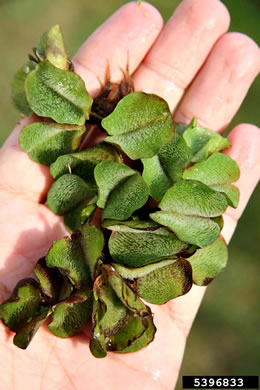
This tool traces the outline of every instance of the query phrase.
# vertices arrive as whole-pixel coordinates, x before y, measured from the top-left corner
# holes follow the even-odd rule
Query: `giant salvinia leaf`
[[[107,226],[108,229],[113,231],[113,232],[109,240],[109,252],[115,262],[126,265],[129,267],[139,267],[157,261],[161,258],[166,258],[182,251],[187,248],[187,244],[181,241],[171,232],[165,228],[159,226],[143,229],[136,229],[123,225],[118,222],[118,225]]]
[[[98,207],[103,208],[103,219],[113,219],[124,220],[129,218],[134,211],[142,207],[147,201],[149,194],[148,187],[138,172],[123,164],[106,161],[97,165],[94,172],[99,194],[97,203]]]
[[[81,138],[85,131],[85,126],[65,125],[51,123],[38,122],[29,125],[23,128],[19,136],[20,145],[23,151],[27,152],[32,160],[40,164],[47,165],[51,164],[61,155],[75,151],[79,146]]]
[[[4,302],[0,306],[0,318],[9,329],[15,332],[14,343],[19,347],[25,349],[40,326],[47,316],[48,312],[48,306],[43,303],[38,283],[32,278],[24,279],[18,282],[14,290],[9,299]]]
[[[96,208],[96,204],[95,204],[97,197],[93,197],[90,202],[88,199],[87,199],[81,202],[80,204],[64,215],[64,222],[66,226],[66,227],[71,233],[82,226],[83,224],[91,222],[91,220],[94,215]]]
[[[183,174],[183,179],[190,179],[197,180],[209,186],[213,189],[217,191],[225,193],[227,197],[229,204],[234,207],[237,207],[239,198],[239,192],[238,188],[230,184],[238,180],[240,173],[239,168],[234,160],[233,160],[228,156],[224,154],[220,153],[215,153],[205,161],[195,164],[186,170]]]
[[[44,296],[45,300],[51,304],[55,304],[58,302],[67,298],[71,295],[73,288],[72,284],[69,281],[66,276],[61,273],[57,268],[51,268],[47,266],[45,258],[38,259],[38,261],[34,269],[34,272],[38,280],[41,290],[41,291]]]
[[[228,257],[228,253],[226,244],[223,238],[221,237],[212,244],[204,248],[197,250],[192,256],[187,259],[190,263],[192,267],[192,272],[193,282],[198,285],[203,286],[208,285],[223,269],[226,265]]]
[[[32,115],[32,111],[29,105],[26,94],[25,89],[25,81],[29,73],[35,68],[36,64],[35,62],[31,61],[29,61],[20,68],[17,71],[14,76],[11,87],[12,100],[15,106],[24,116],[28,116]]]
[[[93,292],[103,304],[105,309],[104,310],[104,315],[99,319],[99,324],[105,336],[110,336],[116,334],[124,325],[127,319],[127,308],[121,301],[109,283],[107,279],[106,275],[102,274],[95,279]]]
[[[174,138],[174,124],[172,120],[171,115],[167,102],[158,96],[141,92],[135,92],[124,97],[118,104],[113,112],[108,116],[102,120],[102,125],[109,135],[104,141],[117,145],[133,160],[141,158],[151,158],[158,152],[161,147],[169,143]]]
[[[194,118],[191,123],[188,127],[183,133],[183,137],[188,145],[192,150],[194,155],[192,159],[193,162],[198,162],[206,160],[208,157],[214,153],[231,146],[230,141],[226,138],[222,137],[221,135],[216,132],[197,126],[197,122]]]
[[[158,201],[161,200],[166,191],[171,187],[174,182],[181,180],[183,171],[187,163],[192,159],[193,155],[192,150],[188,146],[185,141],[180,135],[176,134],[176,135],[172,142],[167,145],[163,146],[155,156],[149,159],[142,159],[142,161],[144,168],[142,176],[149,187],[151,196]]]
[[[216,240],[220,232],[220,227],[218,223],[211,218],[217,217],[223,214],[228,204],[225,195],[219,193],[202,183],[194,180],[179,181],[167,191],[159,205],[161,211],[150,214],[150,217],[156,222],[171,229],[176,234],[179,239],[201,247],[209,245]]]
[[[63,215],[67,213],[72,210],[83,202],[86,204],[85,202],[88,201],[91,203],[92,198],[96,195],[96,188],[77,176],[72,174],[67,174],[62,176],[57,180],[53,183],[48,193],[47,199],[47,203],[49,207],[54,213],[59,215]]]
[[[89,268],[86,263],[84,254],[81,245],[81,233],[77,233],[70,238],[66,237],[53,243],[53,244],[48,253],[47,258],[47,263],[48,267],[56,267],[67,276],[75,287],[79,289],[84,289],[89,288],[91,291],[91,277]]]
[[[192,285],[192,270],[188,260],[179,258],[181,259],[173,259],[163,260],[156,263],[134,269],[129,268],[113,263],[113,265],[122,277],[127,280],[132,281],[132,286],[138,295],[148,302],[156,304],[163,304],[179,296],[187,293],[190,289]]]
[[[45,48],[45,56],[48,61],[55,66],[61,69],[65,70],[69,70],[70,62],[70,61],[65,49],[63,39],[59,25],[55,25],[49,30],[47,34],[45,34],[45,40],[44,44]]]
[[[29,104],[33,112],[40,116],[51,118],[57,122],[63,124],[69,124],[84,125],[85,121],[89,118],[89,114],[92,103],[92,99],[89,95],[85,87],[83,80],[77,74],[60,69],[48,62],[45,61],[38,64],[35,70],[31,71],[26,79],[25,86],[26,93]]]
[[[63,338],[67,338],[75,335],[81,332],[91,318],[92,300],[90,297],[82,302],[77,302],[73,303],[67,302],[61,303],[56,306],[51,316],[52,320],[49,324],[48,327],[55,336]]]
[[[90,343],[90,350],[94,357],[98,358],[102,358],[106,356],[107,355],[107,351],[104,332],[100,326],[100,320],[104,314],[104,305],[97,299],[96,298],[93,302],[92,317],[92,333]]]
[[[118,154],[115,149],[111,146],[103,143],[73,154],[68,154],[61,156],[52,164],[50,168],[50,172],[53,178],[56,179],[65,174],[72,173],[82,178],[90,183],[95,184],[94,169],[99,162],[105,161],[109,161],[122,162]]]
[[[92,225],[84,225],[82,228],[77,230],[70,238],[66,237],[55,242],[50,249],[47,256],[47,263],[48,267],[58,267],[64,274],[68,276],[77,289],[87,290],[92,291],[92,279],[94,278],[96,265],[101,255],[104,244],[104,238],[102,232],[96,227]]]

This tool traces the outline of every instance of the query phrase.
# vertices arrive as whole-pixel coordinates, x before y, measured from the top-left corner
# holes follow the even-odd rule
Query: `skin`
[[[195,115],[201,125],[221,132],[228,124],[238,109],[260,68],[260,54],[257,45],[247,36],[237,33],[226,33],[229,25],[229,13],[219,0],[184,0],[164,28],[161,16],[156,9],[144,2],[139,7],[136,2],[127,4],[120,9],[97,30],[83,45],[73,60],[76,72],[83,78],[90,93],[95,96],[100,88],[100,80],[104,82],[106,65],[110,65],[112,80],[120,80],[128,60],[136,89],[159,94],[167,100],[172,110],[175,110],[174,120],[188,123]],[[88,337],[84,334],[65,340],[54,337],[45,327],[39,330],[26,352],[12,345],[13,334],[0,323],[0,366],[1,388],[7,390],[76,390],[99,390],[106,384],[106,389],[128,389],[139,388],[152,390],[173,389],[177,380],[187,336],[206,288],[194,286],[188,294],[161,306],[152,306],[157,332],[155,341],[143,350],[129,355],[110,354],[104,359],[94,359],[88,349]],[[0,256],[0,302],[6,299],[19,279],[29,276],[37,259],[46,253],[52,242],[66,234],[62,218],[54,215],[43,203],[51,181],[48,168],[34,163],[20,149],[18,139],[20,129],[34,119],[22,119],[2,148],[0,155],[0,229],[1,233]],[[225,215],[224,237],[228,242],[259,178],[260,164],[259,158],[260,132],[254,125],[240,124],[229,134],[233,147],[225,152],[237,161],[241,170],[241,177],[237,183],[242,195],[238,209],[228,209]]]

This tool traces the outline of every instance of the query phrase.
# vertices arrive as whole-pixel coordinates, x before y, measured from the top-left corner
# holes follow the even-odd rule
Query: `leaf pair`
[[[93,325],[90,346],[90,350],[95,357],[105,357],[108,351],[114,351],[123,353],[136,351],[150,343],[153,340],[156,329],[153,323],[151,311],[136,295],[127,285],[111,265],[101,265],[101,275],[95,280],[94,287],[94,293],[96,297],[93,307],[92,323]]]

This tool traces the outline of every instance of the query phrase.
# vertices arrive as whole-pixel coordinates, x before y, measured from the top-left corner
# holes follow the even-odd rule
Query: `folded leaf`
[[[163,261],[163,266],[159,263],[151,269],[145,275],[137,277],[132,286],[139,296],[146,300],[147,302],[155,304],[164,304],[170,300],[187,293],[192,286],[192,270],[188,261],[180,258],[180,259],[174,261],[167,264],[167,261]],[[150,266],[146,266],[145,268]]]
[[[34,269],[34,272],[37,278],[40,285],[41,291],[46,301],[52,304],[58,303],[58,302],[67,298],[71,295],[73,288],[71,284],[67,278],[56,268],[50,268],[47,266],[45,258],[38,259],[38,261]]]
[[[85,131],[85,126],[61,125],[61,124],[38,122],[29,125],[23,128],[19,136],[20,145],[23,151],[27,152],[32,160],[44,165],[50,165],[61,155],[75,151],[78,148],[81,138]]]
[[[102,274],[95,280],[94,287],[94,293],[98,298],[104,305],[104,315],[99,319],[99,324],[105,336],[110,336],[116,334],[124,325],[126,321],[127,317],[127,309],[125,305],[121,301],[110,285],[107,279],[106,275]]]
[[[172,142],[162,147],[159,151],[157,155],[149,159],[142,159],[142,161],[144,168],[142,176],[149,187],[151,196],[158,201],[161,200],[166,191],[176,182],[181,180],[183,171],[187,163],[192,159],[193,155],[192,150],[188,146],[183,138],[177,134],[176,135]]]
[[[128,219],[134,211],[142,207],[146,202],[149,195],[148,188],[144,181],[138,172],[123,164],[106,161],[97,165],[94,172],[99,194],[97,203],[98,207],[104,208],[103,214],[103,218],[123,220]]]
[[[45,61],[38,64],[35,70],[31,71],[26,79],[25,86],[26,93],[29,104],[33,112],[40,116],[52,118],[55,122],[62,123],[84,125],[85,121],[89,118],[89,114],[92,103],[92,99],[85,88],[85,85],[82,79],[77,74],[60,69],[48,62]]]
[[[113,112],[108,116],[102,120],[102,126],[110,136],[105,139],[105,141],[119,146],[131,159],[135,160],[141,158],[151,158],[158,152],[161,147],[169,143],[174,138],[174,124],[172,120],[171,115],[167,102],[158,96],[141,92],[134,92],[121,99]]]
[[[240,192],[238,188],[234,185],[230,184],[225,184],[227,185],[211,185],[211,188],[214,190],[225,194],[227,199],[228,204],[232,207],[235,208],[238,206],[240,196]]]
[[[31,61],[29,61],[20,68],[18,70],[15,74],[12,83],[11,87],[12,93],[12,99],[13,103],[15,106],[21,113],[22,114],[26,116],[30,116],[32,115],[32,111],[29,105],[26,94],[25,89],[25,81],[29,73],[35,68],[36,64],[35,62]]]
[[[95,184],[94,169],[98,163],[106,160],[109,161],[122,162],[118,154],[115,149],[111,146],[106,144],[100,144],[95,146],[77,153],[68,154],[61,156],[52,164],[50,168],[50,172],[53,178],[56,179],[65,174],[72,173],[82,178],[91,184]]]
[[[75,335],[81,332],[91,318],[92,301],[91,297],[82,302],[70,303],[65,302],[57,305],[54,310],[52,316],[51,315],[52,320],[48,326],[49,330],[58,337],[67,338]]]
[[[110,351],[120,352],[123,353],[134,352],[146,346],[153,341],[156,330],[152,318],[148,317],[144,321],[138,316],[137,316],[130,311],[128,313],[128,319],[126,324],[122,330],[113,336],[110,337],[107,343],[107,349]]]
[[[215,217],[223,214],[227,207],[227,202],[224,195],[213,190],[206,185],[198,181],[192,180],[184,180],[176,183],[167,191],[159,205],[159,208],[164,211],[168,211],[172,213],[176,213],[181,215],[185,215],[205,217]]]
[[[92,199],[96,194],[96,188],[92,185],[89,184],[79,177],[71,174],[67,174],[62,176],[56,181],[52,185],[48,193],[47,199],[47,203],[49,207],[54,213],[59,215],[63,215],[74,209],[75,207],[79,206],[83,201],[85,206],[87,200],[91,204]]]
[[[55,242],[54,242],[47,255],[47,263],[48,267],[56,267],[68,277],[72,283],[78,289],[89,289],[91,292],[91,277],[89,268],[86,263],[84,253],[82,249],[81,242],[81,234],[78,230],[71,238],[67,237],[64,238]]]
[[[188,243],[196,245],[200,247],[204,247],[209,245],[215,241],[218,237],[220,233],[221,229],[218,222],[213,219],[202,217],[197,216],[181,215],[173,212],[161,211],[150,214],[150,218],[156,222],[162,225],[167,227],[173,231],[179,239]]]
[[[55,25],[50,29],[46,35],[45,48],[45,52],[46,58],[50,63],[59,68],[65,70],[69,70],[69,67],[70,61],[65,49],[60,27],[59,25]]]
[[[94,357],[98,358],[102,358],[106,356],[107,352],[104,333],[101,328],[99,324],[99,321],[102,316],[104,312],[101,302],[99,300],[95,300],[93,301],[92,322],[92,333],[90,343],[90,350]]]
[[[27,278],[18,282],[10,297],[0,305],[0,318],[9,329],[17,333],[14,339],[14,343],[19,347],[25,349],[40,326],[47,316],[48,312],[48,306],[43,303],[38,283],[33,278]]]
[[[88,199],[84,201],[78,206],[77,206],[69,212],[64,216],[64,222],[67,228],[71,233],[82,226],[82,225],[86,223],[90,223],[96,209],[96,205],[95,202],[97,198],[98,197],[93,197],[90,202]]]
[[[130,267],[139,267],[158,261],[158,259],[166,258],[182,251],[187,248],[187,244],[181,241],[171,232],[165,228],[159,227],[155,230],[148,230],[134,229],[122,226],[120,231],[114,231],[110,237],[109,242],[109,252],[115,262],[120,264],[124,264]],[[113,230],[113,226],[108,229]]]
[[[212,244],[202,249],[198,249],[192,256],[187,259],[190,263],[192,268],[192,275],[194,283],[201,286],[205,286],[209,284],[223,269],[226,265],[228,257],[228,253],[226,244],[223,238],[221,237]]]
[[[231,145],[230,141],[226,138],[222,137],[221,135],[216,132],[197,126],[197,122],[195,118],[194,118],[188,128],[184,131],[183,136],[184,139],[188,145],[192,150],[194,154],[192,161],[195,162],[200,162],[205,160],[214,153],[226,148],[230,147]]]

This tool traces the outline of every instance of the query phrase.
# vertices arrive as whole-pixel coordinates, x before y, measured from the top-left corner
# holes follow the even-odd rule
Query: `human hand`
[[[104,80],[105,70],[109,62],[113,82],[122,78],[121,68],[125,69],[128,58],[136,89],[158,94],[167,100],[172,110],[179,104],[185,89],[189,86],[188,91],[174,115],[176,121],[189,122],[195,115],[201,125],[217,131],[223,131],[239,107],[253,79],[259,71],[260,59],[258,47],[246,36],[235,33],[222,35],[228,29],[229,17],[224,6],[217,0],[184,0],[163,30],[159,13],[145,2],[139,7],[136,2],[125,5],[94,33],[82,47],[74,59],[75,70],[83,78],[90,93],[96,95],[100,87],[98,79]],[[66,390],[93,390],[102,388],[117,389],[123,386],[126,390],[135,388],[150,389],[172,389],[177,379],[187,336],[205,289],[194,286],[189,293],[162,306],[152,306],[157,332],[154,342],[140,352],[124,355],[111,353],[104,359],[99,360],[92,357],[87,346],[88,339],[84,334],[65,340],[54,337],[45,327],[38,332],[27,350],[23,351],[12,345],[12,334],[0,324],[1,389]],[[52,242],[66,234],[62,219],[54,214],[42,203],[52,182],[48,168],[34,163],[20,150],[18,136],[20,129],[34,119],[23,119],[7,140],[0,154],[0,179],[1,195],[0,228],[1,236],[0,301],[7,298],[18,280],[31,274],[36,261],[46,253]],[[226,152],[240,165],[241,177],[237,184],[242,192],[238,210],[228,209],[225,216],[224,238],[228,241],[259,177],[259,157],[260,137],[258,129],[250,125],[239,125],[231,132],[230,137],[233,147]]]

